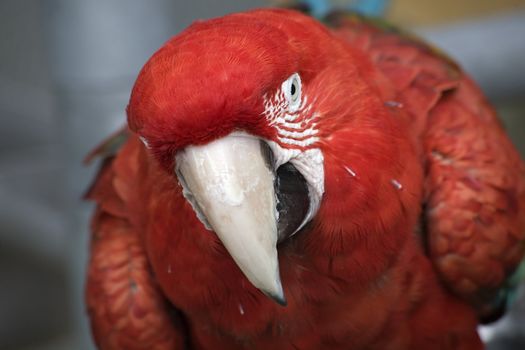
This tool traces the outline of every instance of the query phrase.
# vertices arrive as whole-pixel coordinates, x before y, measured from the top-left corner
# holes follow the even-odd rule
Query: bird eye
[[[295,80],[293,81],[292,82],[290,90],[290,93],[292,97],[292,99],[297,96],[297,86],[296,88],[297,82]]]
[[[301,101],[301,80],[299,74],[295,73],[290,76],[287,80],[282,83],[282,89],[288,102],[288,107],[289,111],[294,112],[299,108]]]

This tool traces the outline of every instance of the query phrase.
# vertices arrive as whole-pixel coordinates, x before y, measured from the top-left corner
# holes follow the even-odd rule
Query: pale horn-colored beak
[[[274,175],[267,163],[262,149],[260,140],[247,134],[235,133],[202,146],[189,146],[176,154],[177,176],[185,189],[185,196],[192,204],[200,219],[213,229],[231,256],[250,282],[257,288],[280,304],[285,305],[286,303],[280,279],[276,244],[278,240],[276,210],[276,198],[274,188]]]

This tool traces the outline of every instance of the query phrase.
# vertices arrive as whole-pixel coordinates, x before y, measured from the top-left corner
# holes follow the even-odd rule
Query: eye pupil
[[[291,95],[295,95],[296,91],[296,88],[295,83],[292,83],[291,86]]]

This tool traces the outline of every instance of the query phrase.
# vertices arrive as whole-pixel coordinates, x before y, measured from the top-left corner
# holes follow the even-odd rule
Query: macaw
[[[128,127],[93,152],[92,156],[109,154],[86,197],[95,201],[86,292],[87,305],[95,343],[102,349],[483,349],[476,325],[501,313],[511,286],[508,281],[517,270],[525,251],[525,166],[493,110],[475,83],[447,56],[418,39],[385,24],[347,13],[334,12],[322,23],[302,13],[284,9],[260,9],[195,23],[161,47],[143,67],[133,88],[127,109]]]

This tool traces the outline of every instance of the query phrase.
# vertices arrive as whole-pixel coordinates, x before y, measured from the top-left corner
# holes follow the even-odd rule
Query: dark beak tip
[[[287,301],[285,296],[284,295],[272,295],[268,294],[267,296],[273,300],[275,302],[281,306],[286,307],[287,305]]]
[[[280,306],[285,307],[287,306],[287,300],[284,298],[280,299],[274,299]]]

